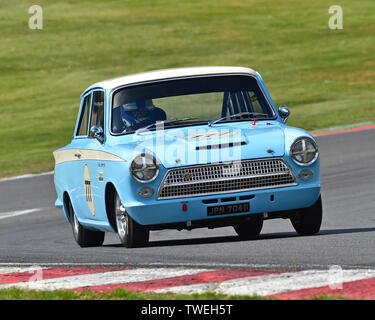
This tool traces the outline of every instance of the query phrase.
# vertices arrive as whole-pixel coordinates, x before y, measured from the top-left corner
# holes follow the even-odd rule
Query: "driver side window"
[[[82,106],[82,110],[78,128],[76,134],[78,136],[87,136],[88,132],[89,112],[90,112],[91,100],[91,94],[87,96],[84,99]]]

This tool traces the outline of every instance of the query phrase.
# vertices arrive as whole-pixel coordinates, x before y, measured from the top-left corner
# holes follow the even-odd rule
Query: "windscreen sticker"
[[[254,95],[250,97],[250,100],[253,102],[257,101],[257,97],[258,96]]]

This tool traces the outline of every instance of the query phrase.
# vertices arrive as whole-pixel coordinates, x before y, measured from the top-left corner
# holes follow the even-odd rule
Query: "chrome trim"
[[[319,149],[318,145],[312,138],[305,136],[295,139],[290,148],[290,156],[294,163],[295,163],[300,166],[307,167],[305,166],[309,166],[316,162],[317,159],[319,155]],[[311,161],[306,163],[300,162],[293,157],[293,149],[294,145],[300,141],[304,141],[302,140],[308,140],[314,145],[316,154],[315,155],[315,156]],[[298,152],[305,155],[309,152],[306,149],[305,144],[303,144],[303,148],[302,152]]]
[[[219,182],[231,180],[247,179],[254,178],[270,177],[277,176],[281,176],[285,174],[286,173],[276,173],[272,174],[266,174],[254,175],[250,175],[238,177],[230,177],[212,180],[202,180],[191,182],[180,183],[166,184],[167,188],[169,186],[178,186],[191,185],[205,183],[209,183],[215,181],[215,182]]]
[[[151,154],[149,153],[145,153],[145,155],[149,155],[150,156],[154,159],[155,165],[154,169],[156,169],[156,172],[152,179],[146,180],[142,180],[135,176],[132,171],[132,165],[135,159],[143,155],[141,154],[137,155],[132,161],[129,167],[129,171],[133,179],[138,182],[143,184],[152,182],[158,177],[160,170],[160,165],[156,158]],[[147,168],[148,167],[145,167],[141,169],[143,170]]]
[[[162,200],[192,197],[196,197],[219,194],[224,194],[257,190],[269,189],[292,186],[298,185],[296,176],[287,163],[283,159],[278,157],[279,158],[270,158],[252,159],[233,162],[226,162],[180,167],[169,169],[164,176],[157,193],[157,200]],[[198,168],[216,167],[214,166],[222,167],[228,165],[247,163],[255,163],[266,162],[268,161],[277,161],[286,168],[286,172],[275,172],[255,174],[227,177],[220,177],[216,178],[182,182],[174,182],[170,183],[166,182],[171,172],[176,171],[193,170]],[[175,187],[199,185],[206,183],[233,181],[237,180],[240,182],[246,179],[284,176],[289,174],[289,180],[294,182],[283,183],[259,187],[241,188],[236,188],[229,190],[198,193],[193,193],[171,196],[163,196],[162,193],[165,187]]]
[[[290,115],[290,110],[287,106],[283,105],[278,108],[278,112],[282,119],[284,123],[286,123]]]
[[[90,138],[90,132],[91,120],[91,116],[93,97],[92,97],[94,92],[97,91],[103,91],[104,99],[104,103],[103,107],[104,117],[103,129],[104,139],[104,141],[106,137],[105,133],[106,125],[106,105],[107,107],[106,98],[106,92],[104,88],[100,87],[93,87],[88,90],[84,91],[81,95],[80,98],[81,99],[77,118],[73,136],[73,139]],[[80,124],[82,109],[83,109],[83,105],[84,99],[89,95],[91,95],[91,100],[89,109],[89,115],[87,133],[86,135],[78,135],[77,132],[78,128]]]

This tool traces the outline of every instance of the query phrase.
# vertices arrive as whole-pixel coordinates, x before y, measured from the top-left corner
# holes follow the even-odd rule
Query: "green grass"
[[[122,289],[117,289],[111,292],[99,293],[93,293],[92,291],[88,290],[80,292],[61,290],[50,291],[38,290],[32,290],[13,288],[8,289],[0,289],[0,300],[265,300],[265,298],[258,296],[230,296],[212,293],[209,292],[201,294],[175,294],[171,293],[161,294],[152,293],[134,292]]]
[[[278,299],[269,298],[253,295],[254,296],[238,295],[230,296],[221,294],[217,294],[210,292],[199,294],[176,294],[170,293],[160,294],[152,293],[134,292],[122,289],[117,289],[112,292],[100,293],[93,293],[92,291],[88,290],[81,292],[58,290],[53,291],[33,290],[12,288],[8,289],[0,289],[0,300],[276,300]],[[311,300],[348,300],[345,298],[334,296],[317,296]]]
[[[334,4],[342,6],[344,14],[344,30],[329,30],[328,24],[330,4],[323,0],[304,2],[293,0],[279,2],[270,0],[256,1],[223,0],[155,1],[37,1],[44,11],[44,30],[29,30],[28,25],[30,1],[14,0],[0,3],[0,89],[1,102],[0,123],[0,177],[30,172],[39,172],[53,169],[52,151],[68,143],[71,139],[77,113],[80,93],[94,82],[108,78],[142,71],[174,67],[209,65],[237,65],[251,67],[261,73],[277,105],[286,104],[293,111],[288,124],[311,130],[359,122],[375,121],[375,61],[373,57],[375,49],[375,4],[373,0],[350,1],[338,0]]]

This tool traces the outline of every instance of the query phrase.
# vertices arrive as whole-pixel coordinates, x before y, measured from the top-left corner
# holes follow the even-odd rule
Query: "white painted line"
[[[154,292],[161,293],[171,292],[176,293],[202,293],[206,291],[215,291],[213,292],[229,295],[255,295],[266,296],[289,291],[327,286],[331,285],[336,278],[332,279],[332,275],[326,270],[308,270],[306,271],[285,273],[243,278],[207,284],[188,285],[163,289],[157,290]],[[342,277],[342,283],[360,280],[375,277],[375,270],[343,270]]]
[[[265,296],[288,291],[327,286],[331,284],[336,277],[332,278],[332,274],[327,271],[308,270],[295,273],[285,273],[277,275],[270,275],[257,279],[245,278],[235,282],[233,280],[221,283],[215,291],[232,295],[244,294],[249,295],[258,295]],[[343,270],[342,276],[342,282],[355,281],[375,277],[375,270]]]
[[[31,267],[10,267],[0,268],[0,275],[3,274],[14,273],[31,272],[31,273],[36,271],[39,270],[43,270],[48,268],[37,266],[39,265],[35,265]]]
[[[160,268],[156,269],[152,268],[137,268],[139,269],[134,269],[118,271],[112,271],[86,275],[62,277],[61,278],[41,280],[33,282],[24,282],[12,284],[0,285],[0,289],[13,287],[40,290],[48,290],[71,289],[82,287],[114,284],[153,280],[179,276],[189,275],[201,272],[209,271],[206,269],[195,269],[173,268]]]
[[[166,293],[170,293],[191,294],[202,294],[208,291],[213,292],[215,292],[220,284],[219,282],[210,282],[212,283],[207,283],[188,285],[179,286],[161,289],[154,290],[150,290],[147,292]]]
[[[2,219],[14,217],[22,215],[29,214],[34,212],[46,210],[51,208],[47,207],[49,208],[37,208],[22,210],[7,212],[0,213],[0,220]]]
[[[37,174],[28,174],[17,176],[6,178],[4,178],[0,179],[0,183],[3,182],[16,180],[23,179],[38,177],[48,175],[53,175],[54,173],[54,171],[48,171],[50,172],[45,172]]]

